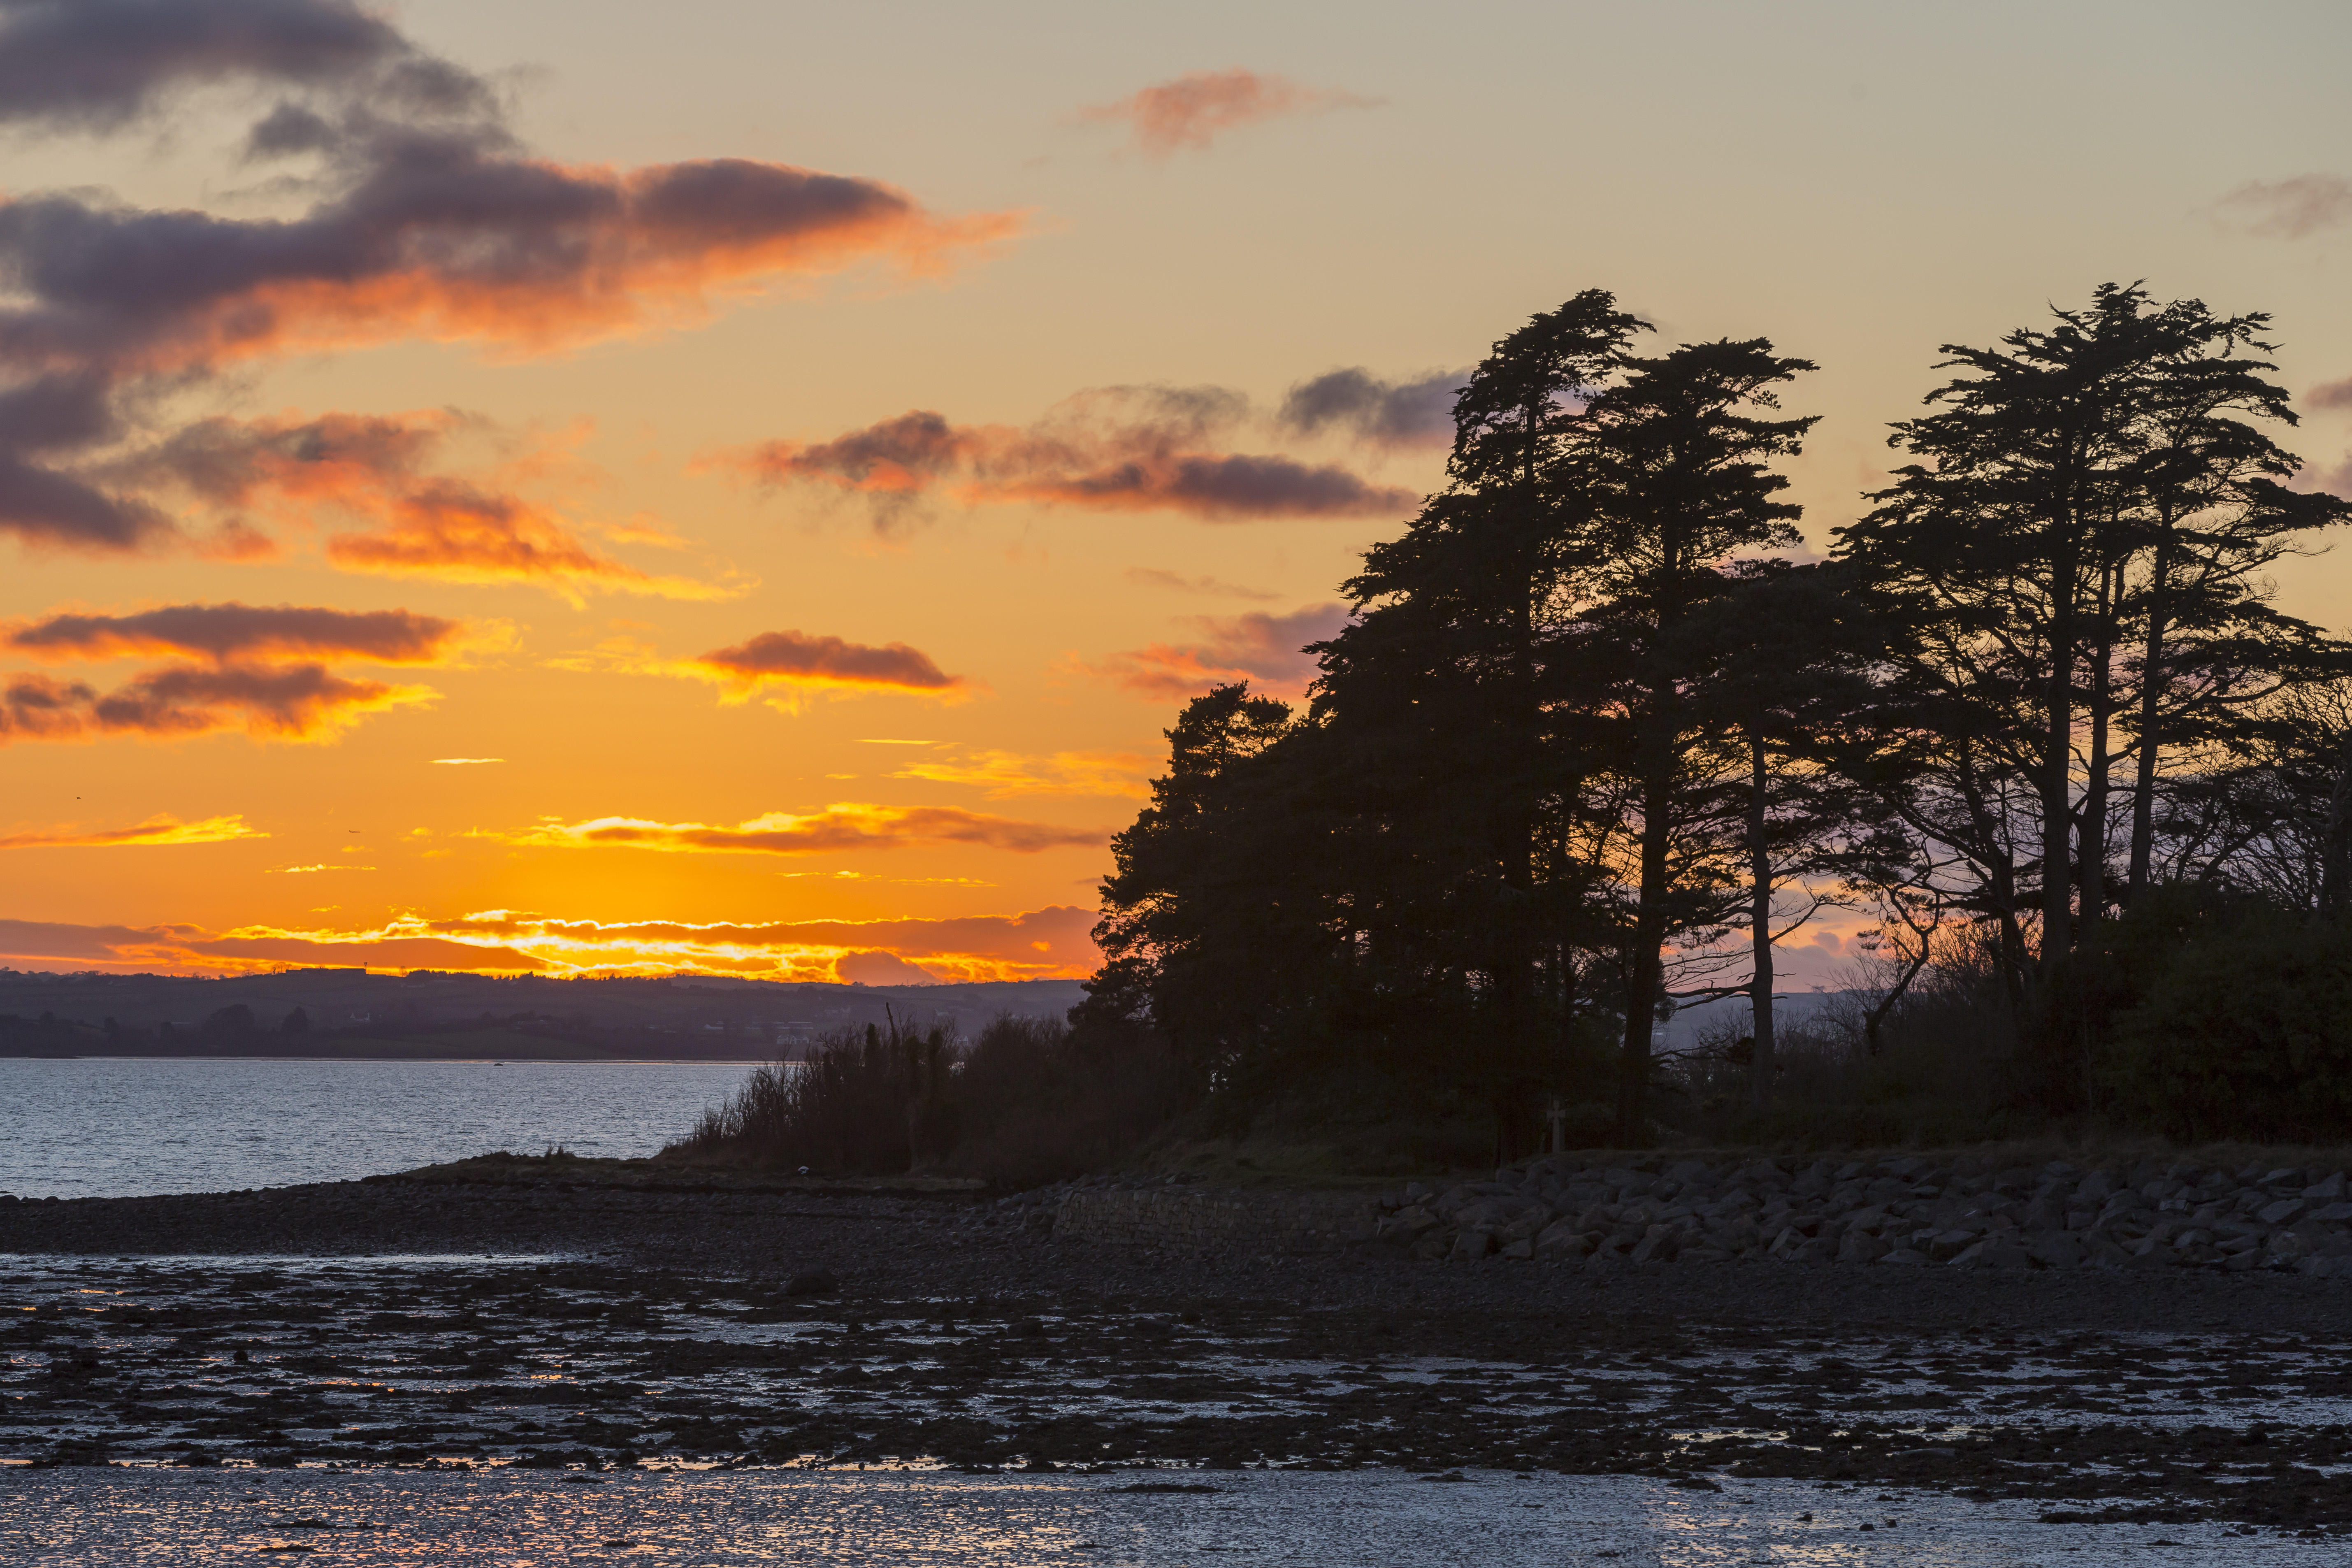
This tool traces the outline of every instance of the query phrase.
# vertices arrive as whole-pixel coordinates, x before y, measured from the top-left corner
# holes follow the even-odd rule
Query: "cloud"
[[[2255,235],[2297,239],[2352,218],[2352,181],[2335,174],[2307,174],[2275,182],[2251,181],[2229,193],[2218,204],[2223,210],[2241,215],[2246,230]]]
[[[2352,408],[2352,377],[2315,386],[2305,395],[2305,405],[2311,411],[2321,411]]]
[[[1471,373],[1465,371],[1434,373],[1408,382],[1384,382],[1360,366],[1333,371],[1294,385],[1286,395],[1278,418],[1286,427],[1307,436],[1340,429],[1376,447],[1446,447],[1455,435],[1452,411],[1456,395]]]
[[[10,0],[0,11],[0,121],[86,131],[110,131],[148,114],[175,89],[241,78],[309,84],[341,82],[397,61],[416,74],[432,66],[383,21],[351,5],[327,0]],[[427,85],[412,78],[411,92]]]
[[[138,928],[0,920],[0,962],[170,971],[267,970],[289,964],[496,973],[697,973],[794,981],[868,980],[885,970],[870,957],[878,953],[911,965],[933,980],[992,981],[1087,975],[1101,963],[1090,936],[1096,912],[1074,906],[1052,906],[1027,913],[950,918],[754,922],[597,921],[497,910],[439,921],[409,914],[368,930],[334,930],[249,926],[219,932],[187,924]]]
[[[1150,158],[1164,158],[1182,149],[1206,150],[1224,132],[1285,116],[1377,106],[1380,100],[1345,92],[1308,89],[1282,77],[1235,68],[1219,71],[1194,71],[1145,89],[1113,103],[1083,109],[1077,116],[1082,121],[1126,126],[1136,149]]]
[[[504,763],[507,759],[499,758],[478,758],[454,757],[431,759],[433,765],[482,765]]]
[[[1181,700],[1202,693],[1212,686],[1246,680],[1271,695],[1301,695],[1317,672],[1314,658],[1301,651],[1306,645],[1328,639],[1345,625],[1350,611],[1341,603],[1310,605],[1282,616],[1254,612],[1229,618],[1189,617],[1205,634],[1202,641],[1186,644],[1153,643],[1143,648],[1114,654],[1099,666],[1085,667],[1134,694],[1154,700]]]
[[[1125,574],[1128,581],[1139,586],[1169,589],[1193,594],[1264,601],[1275,600],[1282,596],[1274,593],[1231,584],[1211,576],[1188,577],[1163,568],[1129,568]]]
[[[1143,797],[1150,793],[1142,778],[1151,766],[1150,759],[1134,753],[1067,752],[1035,757],[991,749],[939,760],[918,761],[892,773],[889,777],[982,787],[991,799],[1016,795],[1091,795]]]
[[[234,603],[173,605],[123,615],[63,613],[0,627],[0,647],[50,660],[99,659],[160,654],[194,655],[220,663],[257,658],[319,657],[355,658],[381,664],[404,665],[439,663],[454,654],[468,631],[464,622],[398,610],[359,612],[289,605],[252,606]]]
[[[218,816],[187,823],[167,815],[159,815],[131,827],[85,832],[72,826],[0,836],[0,850],[41,847],[108,847],[190,845],[268,837],[269,834],[248,827],[241,815]]]
[[[1112,387],[1079,393],[1029,426],[954,426],[936,412],[915,411],[822,443],[771,442],[728,456],[730,465],[768,484],[806,483],[860,497],[873,505],[876,525],[887,531],[904,521],[914,500],[935,492],[965,505],[1027,503],[1107,511],[1170,511],[1208,521],[1392,516],[1418,504],[1416,492],[1370,481],[1344,468],[1218,449],[1219,438],[1247,417],[1247,398],[1223,388]]]
[[[499,477],[460,478],[425,470],[459,435],[481,433],[484,422],[442,409],[385,416],[328,415],[315,418],[204,419],[184,426],[159,444],[115,458],[105,470],[110,477],[155,491],[184,493],[205,509],[229,515],[226,528],[251,531],[239,509],[257,508],[289,524],[309,526],[327,513],[356,521],[361,530],[335,533],[324,544],[329,562],[346,570],[472,583],[518,582],[546,588],[577,604],[585,591],[625,592],[688,599],[726,597],[740,590],[646,573],[593,548],[562,517]],[[560,460],[552,451],[541,448],[504,466],[520,475],[539,477]]]
[[[710,678],[736,687],[743,697],[774,688],[902,692],[943,697],[960,697],[970,693],[971,682],[942,672],[930,657],[904,643],[873,646],[853,643],[835,636],[815,636],[789,630],[760,634],[742,643],[699,655],[688,663]]]
[[[481,584],[518,582],[550,589],[577,603],[586,591],[617,591],[686,599],[728,598],[740,590],[676,577],[658,577],[593,550],[546,511],[511,495],[490,492],[456,479],[435,479],[388,499],[386,525],[373,531],[338,534],[327,542],[326,553],[331,563],[348,570]]]
[[[521,833],[491,836],[520,846],[569,847],[618,847],[674,852],[803,855],[864,849],[957,844],[1027,853],[1073,847],[1097,847],[1108,842],[1108,833],[1025,822],[948,807],[898,807],[863,803],[838,803],[811,814],[772,813],[731,826],[606,817],[572,824],[551,822]]]
[[[38,129],[107,130],[157,112],[184,88],[236,79],[277,95],[246,140],[246,160],[285,170],[275,188],[310,200],[292,216],[234,217],[194,208],[144,208],[80,190],[0,197],[0,528],[32,544],[117,552],[188,539],[173,517],[101,470],[163,395],[265,360],[402,342],[467,342],[511,357],[701,323],[728,300],[856,267],[877,265],[908,278],[937,276],[1021,232],[1020,214],[936,215],[883,182],[747,159],[717,158],[629,169],[559,163],[530,155],[505,120],[497,94],[469,71],[421,52],[371,13],[330,0],[14,0],[0,8],[0,113]],[[401,538],[360,561],[374,570],[446,563],[435,542]],[[577,580],[600,575],[575,559],[561,568]]]
[[[0,744],[21,740],[84,740],[121,734],[151,739],[180,739],[238,729],[257,740],[331,742],[368,714],[432,702],[438,695],[427,687],[394,685],[338,675],[315,663],[265,668],[174,666],[146,671],[108,692],[30,673],[9,677],[0,689]]]

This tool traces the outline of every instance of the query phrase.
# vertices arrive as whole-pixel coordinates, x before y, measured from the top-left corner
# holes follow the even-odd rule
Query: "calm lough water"
[[[729,1096],[751,1070],[746,1064],[431,1062],[155,1058],[57,1059],[0,1058],[0,1191],[26,1197],[122,1195],[233,1190],[355,1178],[501,1150],[532,1153],[559,1143],[582,1155],[632,1157],[650,1154],[690,1128],[702,1110]]]

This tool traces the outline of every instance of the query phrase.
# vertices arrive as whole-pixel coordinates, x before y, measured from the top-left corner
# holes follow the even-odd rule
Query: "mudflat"
[[[1208,1258],[1053,1239],[1045,1208],[958,1194],[529,1188],[382,1180],[249,1193],[1,1204],[0,1458],[43,1463],[531,1465],[582,1474],[660,1464],[809,1465],[927,1459],[969,1468],[1163,1466],[1138,1484],[1189,1485],[1178,1467],[1480,1468],[1653,1476],[1700,1489],[1731,1477],[1799,1478],[1827,1488],[1928,1487],[1976,1498],[2033,1499],[2048,1519],[2215,1521],[2307,1533],[2352,1531],[2352,1373],[2337,1353],[2352,1328],[2352,1282],[2273,1272],[1906,1268],[1761,1259],[1593,1268],[1543,1261],[1428,1262],[1381,1245],[1310,1257]]]

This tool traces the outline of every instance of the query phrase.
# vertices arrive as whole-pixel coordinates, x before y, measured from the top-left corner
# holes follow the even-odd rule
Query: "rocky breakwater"
[[[1424,1260],[1517,1258],[1602,1269],[1627,1265],[1772,1259],[1819,1265],[2067,1269],[2079,1268],[2293,1271],[2317,1278],[2352,1278],[2352,1205],[2345,1172],[2252,1163],[2232,1171],[2156,1159],[2084,1168],[2065,1161],[2000,1166],[1978,1157],[1795,1160],[1595,1159],[1553,1156],[1438,1192],[1417,1184],[1381,1198],[1379,1239]]]

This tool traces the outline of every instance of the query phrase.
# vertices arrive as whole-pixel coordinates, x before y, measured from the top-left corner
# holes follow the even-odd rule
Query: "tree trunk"
[[[2052,553],[2050,588],[2052,599],[2044,755],[2039,790],[2042,816],[2042,945],[2041,967],[2044,978],[2053,973],[2072,945],[2072,803],[2071,785],[2075,577],[2077,569],[2076,552],[2066,508],[2054,509],[2050,527],[2057,537]]]
[[[2332,790],[2323,841],[2321,874],[2318,904],[2321,914],[2332,916],[2342,911],[2352,894],[2352,731],[2347,731],[2339,761],[2337,779]]]
[[[2140,679],[2136,767],[2132,805],[2133,818],[2126,901],[2134,900],[2148,884],[2152,869],[2153,804],[2158,760],[2158,715],[2164,686],[2165,640],[2168,626],[2169,574],[2172,569],[2170,518],[2166,516],[2151,568],[2148,618]]]
[[[1748,736],[1752,775],[1747,824],[1751,882],[1751,938],[1753,966],[1750,985],[1752,1046],[1751,1065],[1751,1103],[1759,1114],[1769,1107],[1774,1068],[1775,1038],[1773,1006],[1774,953],[1771,930],[1772,897],[1771,862],[1767,834],[1768,777],[1766,747],[1760,726],[1751,726]]]
[[[2104,917],[2106,900],[2105,856],[2110,769],[2109,726],[2112,710],[2112,674],[2113,639],[2110,616],[2116,585],[2113,564],[2103,564],[2099,595],[2100,619],[2093,658],[2088,769],[2078,843],[2081,886],[2081,921],[2087,929]]]
[[[1622,1146],[1637,1147],[1646,1137],[1646,1094],[1652,1064],[1656,1000],[1663,980],[1662,949],[1666,927],[1665,905],[1669,889],[1669,843],[1670,784],[1665,760],[1657,753],[1666,749],[1654,731],[1665,720],[1654,716],[1650,721],[1652,759],[1646,769],[1642,800],[1641,876],[1630,963],[1617,1110],[1617,1138]]]

